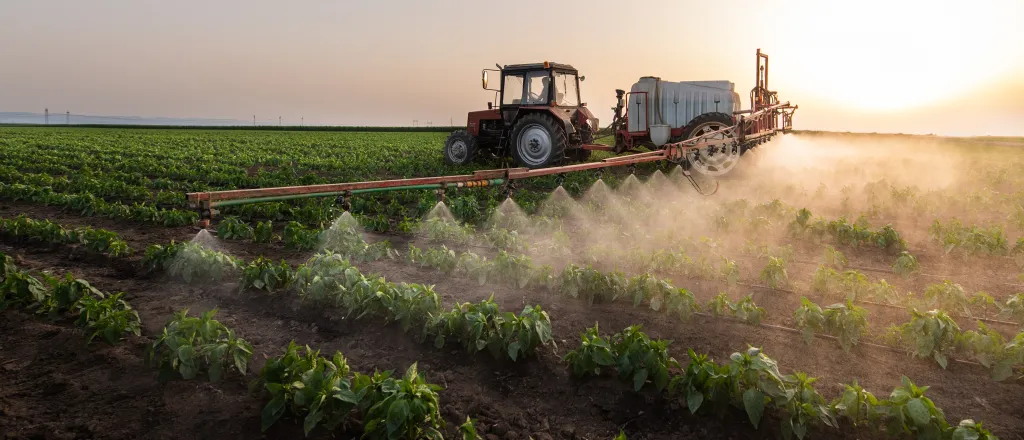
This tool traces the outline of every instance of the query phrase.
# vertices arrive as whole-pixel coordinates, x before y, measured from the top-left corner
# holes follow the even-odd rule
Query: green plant
[[[169,267],[171,263],[178,253],[185,245],[177,243],[172,240],[168,245],[162,245],[156,244],[150,245],[146,248],[142,262],[143,267],[147,273],[165,269]]]
[[[475,232],[471,226],[447,220],[441,217],[433,217],[421,223],[421,233],[426,236],[428,240],[432,242],[464,245],[472,243],[474,239]]]
[[[778,289],[787,285],[788,283],[788,276],[785,265],[785,260],[775,257],[769,257],[769,262],[761,272],[760,279],[766,283],[771,289]]]
[[[118,293],[103,297],[99,297],[90,295],[84,296],[76,304],[78,316],[77,325],[85,328],[88,334],[87,339],[87,344],[92,342],[95,337],[100,336],[109,344],[114,345],[126,332],[137,336],[141,334],[141,327],[138,313],[126,302],[122,299],[123,293]]]
[[[947,368],[948,360],[946,354],[954,349],[961,332],[957,324],[944,312],[937,310],[926,312],[920,312],[916,309],[910,308],[911,320],[895,328],[898,333],[899,340],[906,345],[910,354],[923,358],[933,357],[943,369]]]
[[[848,261],[845,255],[830,245],[826,245],[823,258],[823,264],[829,267],[839,270],[843,270],[848,263]]]
[[[509,230],[501,228],[493,228],[485,233],[485,237],[489,243],[497,249],[509,252],[523,252],[528,247],[517,231]]]
[[[976,423],[971,419],[964,419],[956,427],[951,429],[951,436],[952,440],[998,440],[998,437],[994,436],[991,432],[983,428],[980,422]]]
[[[736,262],[725,257],[722,257],[722,264],[720,267],[719,271],[721,279],[725,280],[730,286],[734,286],[740,281],[740,275],[738,266]]]
[[[714,408],[711,410],[721,414],[732,400],[732,393],[735,386],[735,378],[729,374],[729,366],[719,366],[705,354],[697,354],[691,349],[687,349],[690,361],[684,373],[673,377],[668,387],[670,395],[682,397],[691,414],[696,414],[700,408]]]
[[[801,297],[801,305],[794,313],[794,318],[797,329],[801,330],[804,340],[806,344],[811,344],[816,332],[824,331],[825,319],[822,308],[805,297]]]
[[[916,257],[907,251],[902,251],[900,255],[896,260],[893,266],[893,272],[905,278],[906,278],[919,270],[919,265]]]
[[[961,249],[967,253],[981,253],[993,255],[1005,255],[1008,250],[1008,242],[1002,228],[998,226],[987,228],[975,226],[965,226],[957,219],[953,219],[945,225],[939,220],[935,220],[929,230],[929,234],[933,240],[944,246],[946,254],[956,249]]]
[[[239,289],[244,290],[248,288],[253,288],[259,290],[264,290],[269,293],[285,289],[290,285],[294,278],[295,274],[289,265],[282,260],[279,264],[274,264],[271,260],[261,256],[251,262],[242,269],[241,285]]]
[[[1000,314],[1016,321],[1019,323],[1024,321],[1024,293],[1017,293],[1007,299],[1005,307],[1002,307]]]
[[[67,273],[64,278],[51,278],[44,274],[50,288],[47,294],[35,297],[38,304],[37,313],[47,314],[51,319],[55,319],[65,312],[73,310],[78,302],[85,296],[104,297],[103,293],[84,280],[75,278],[71,273]]]
[[[36,278],[32,276],[27,272],[19,269],[9,262],[5,260],[5,269],[4,279],[0,286],[0,312],[11,306],[20,306],[24,307],[36,302],[41,302],[45,300],[50,293],[44,284]]]
[[[492,273],[500,280],[505,282],[514,287],[525,288],[529,283],[533,276],[533,263],[529,256],[523,255],[512,255],[501,249],[493,260]]]
[[[320,242],[320,231],[308,228],[300,223],[293,221],[289,221],[285,226],[282,237],[284,245],[289,248],[300,250],[308,250],[316,248]]]
[[[268,359],[261,372],[258,382],[269,392],[271,399],[263,409],[261,415],[261,430],[265,431],[277,421],[287,411],[296,416],[304,418],[303,427],[307,436],[317,426],[321,425],[331,431],[344,421],[369,390],[369,386],[364,386],[359,394],[353,389],[349,365],[340,352],[336,352],[330,359],[319,356],[319,351],[314,351],[307,346],[303,351],[292,340],[287,348],[285,354]]]
[[[453,337],[461,342],[469,354],[488,348],[495,358],[507,357],[514,361],[533,354],[538,346],[553,343],[550,320],[547,314],[538,306],[526,306],[518,316],[511,312],[501,313],[492,297],[477,304],[466,303],[458,304],[450,311],[434,317],[427,323],[428,333],[434,335],[436,347],[440,348],[444,346],[446,338]]]
[[[459,426],[459,433],[462,437],[462,440],[483,440],[483,437],[480,436],[477,431],[473,420],[467,415],[466,421]]]
[[[968,330],[961,335],[959,342],[962,349],[974,359],[987,368],[991,368],[1005,356],[1005,341],[1001,334],[987,327],[984,323],[979,321],[977,330]]]
[[[233,216],[224,218],[218,225],[217,230],[217,234],[218,238],[229,240],[246,240],[251,239],[254,235],[253,229],[245,222]]]
[[[873,394],[862,388],[855,379],[851,384],[844,384],[842,393],[838,399],[832,403],[832,410],[834,415],[847,418],[855,427],[861,424],[866,424],[869,426],[879,426],[881,418],[884,414],[879,408],[883,403],[876,398]]]
[[[648,301],[652,310],[659,311],[670,293],[674,290],[674,287],[666,281],[659,279],[647,272],[629,279],[627,290],[631,297],[634,308],[646,301]]]
[[[729,373],[734,379],[735,387],[733,391],[734,398],[741,402],[741,406],[745,411],[752,425],[756,428],[759,424],[765,409],[766,404],[786,396],[785,387],[776,362],[761,352],[760,348],[750,347],[744,352],[737,352],[730,355]]]
[[[487,283],[489,276],[493,269],[493,265],[487,259],[472,252],[467,251],[461,254],[456,264],[455,270],[461,274],[477,281],[479,285],[483,285]],[[420,254],[419,259],[422,260],[422,254]],[[413,255],[410,252],[410,257]]]
[[[755,326],[760,324],[760,322],[767,314],[766,310],[762,307],[757,306],[752,299],[752,294],[749,294],[736,303],[730,306],[732,316],[733,316],[744,322]]]
[[[273,227],[273,222],[269,220],[258,222],[253,232],[252,237],[253,241],[257,243],[269,243],[274,240]]]
[[[976,309],[980,307],[982,310],[981,315],[988,315],[988,310],[991,308],[997,308],[996,299],[986,292],[977,292],[971,296],[968,302],[971,307]]]
[[[181,279],[187,283],[220,281],[226,274],[235,272],[240,266],[240,260],[225,254],[205,248],[201,245],[192,243],[182,243],[177,248],[166,271],[169,276]]]
[[[586,299],[589,304],[611,302],[620,297],[628,294],[629,283],[626,277],[620,272],[603,273],[588,266],[584,268],[572,264],[568,264],[561,273],[556,290],[573,298],[582,297]]]
[[[664,300],[664,306],[666,313],[678,316],[681,321],[687,321],[695,313],[701,310],[700,305],[697,301],[692,292],[684,288],[679,288],[668,291]],[[651,301],[651,308],[654,309],[654,301]]]
[[[930,301],[933,306],[937,306],[942,309],[955,309],[961,311],[966,315],[970,316],[969,299],[961,285],[945,280],[940,284],[933,284],[927,287],[924,294],[924,298]]]
[[[835,304],[828,306],[824,308],[824,328],[830,334],[837,337],[844,351],[849,352],[853,345],[858,344],[860,337],[867,332],[867,311],[863,308],[856,306],[848,299],[845,303]]]
[[[429,248],[425,252],[421,252],[416,249],[410,244],[409,260],[418,263],[422,266],[434,268],[444,273],[450,273],[455,270],[459,262],[459,258],[455,251],[443,245],[439,248]]]
[[[590,375],[599,376],[602,368],[616,365],[616,357],[609,342],[600,337],[596,322],[595,326],[588,328],[581,336],[580,348],[569,351],[563,359],[568,363],[574,377],[584,377]]]
[[[177,372],[184,380],[193,379],[201,371],[205,369],[211,381],[217,381],[232,368],[244,377],[253,352],[252,345],[240,338],[236,338],[233,331],[214,319],[217,309],[212,309],[204,313],[199,317],[188,317],[188,308],[175,313],[173,319],[166,325],[161,334],[148,349],[147,360],[151,364],[155,362],[160,369],[161,380],[168,380]]]
[[[2,252],[0,252],[0,282],[4,281],[7,274],[16,269],[14,259]]]
[[[89,250],[93,252],[107,255],[111,257],[120,257],[130,255],[132,250],[125,241],[120,238],[116,233],[110,231],[93,229],[90,226],[85,228],[79,228],[71,231],[69,236],[71,240],[76,241],[80,243]]]
[[[621,379],[630,381],[633,385],[635,391],[639,391],[649,381],[657,391],[661,391],[668,385],[670,369],[679,367],[678,363],[672,358],[668,356],[667,348],[671,341],[657,340],[652,340],[641,330],[641,326],[635,325],[625,329],[620,333],[615,334],[610,340],[616,368]]]
[[[1010,378],[1013,374],[1014,367],[1024,363],[1024,331],[1017,334],[1014,338],[1003,347],[1002,355],[1000,360],[994,364],[992,372],[993,380],[1000,381]],[[1023,374],[1018,378],[1024,378]]]
[[[903,304],[905,299],[900,295],[896,288],[883,279],[872,285],[868,292],[868,298],[879,300],[892,305]]]
[[[1016,243],[1011,252],[1011,256],[1019,268],[1024,269],[1024,237],[1019,237],[1016,242]]]
[[[293,286],[303,301],[311,301],[319,305],[338,306],[342,304],[341,295],[348,291],[347,287],[366,278],[341,255],[327,249],[314,255],[296,269],[293,279]]]
[[[935,406],[931,399],[924,396],[929,387],[925,386],[919,387],[912,383],[906,376],[902,376],[901,381],[902,385],[894,389],[885,405],[879,407],[887,420],[887,431],[891,433],[899,433],[916,434],[918,438],[941,439],[949,427],[941,410]]]
[[[801,440],[806,436],[807,430],[811,424],[819,421],[830,427],[838,428],[838,424],[835,419],[830,407],[826,404],[825,400],[814,388],[812,384],[818,380],[801,372],[797,372],[782,378],[787,388],[778,405],[782,408],[786,415],[783,419],[781,425],[783,437],[788,440],[794,435]]]
[[[704,309],[708,311],[714,316],[730,316],[733,306],[728,297],[724,292],[721,292],[711,299]]]
[[[355,373],[353,380],[353,388],[360,399],[358,406],[363,416],[364,428],[363,438],[396,440],[401,439],[423,439],[442,440],[442,435],[439,429],[444,429],[445,423],[439,412],[439,403],[437,391],[441,390],[440,386],[428,383],[418,371],[417,366],[414,362],[400,379],[393,378],[390,371],[381,374],[376,373],[372,376]]]
[[[893,249],[900,251],[904,250],[906,247],[906,243],[899,233],[889,225],[886,225],[877,231],[871,233],[870,238],[879,248],[890,250]]]

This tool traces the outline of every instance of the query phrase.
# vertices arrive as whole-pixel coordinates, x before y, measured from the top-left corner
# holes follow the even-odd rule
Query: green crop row
[[[357,410],[362,421],[363,439],[443,439],[440,429],[446,425],[440,414],[438,393],[441,387],[427,382],[414,362],[401,377],[393,377],[392,371],[378,372],[368,375],[352,371],[343,355],[338,351],[330,358],[320,356],[320,352],[291,342],[284,353],[268,360],[255,384],[266,390],[271,399],[262,411],[261,429],[265,431],[287,413],[303,419],[303,428],[307,436],[317,425],[331,431],[348,420],[353,410]]]
[[[0,198],[15,201],[23,200],[46,205],[58,206],[85,216],[101,216],[113,219],[136,221],[167,226],[183,226],[195,224],[198,220],[198,214],[192,211],[158,208],[152,205],[137,203],[126,205],[119,202],[108,202],[89,193],[62,193],[54,192],[51,188],[19,184],[8,184],[0,182]]]
[[[128,255],[133,252],[129,245],[114,232],[86,227],[67,229],[60,225],[47,220],[35,220],[22,215],[12,219],[0,218],[0,234],[18,240],[54,245],[79,244],[89,251],[113,257],[120,257]]]
[[[965,226],[957,219],[953,219],[944,225],[940,220],[935,220],[928,230],[930,238],[935,242],[943,246],[947,254],[955,250],[959,250],[965,253],[972,254],[1006,255],[1009,250],[1008,241],[1002,227],[996,226],[986,228],[975,226]]]
[[[126,334],[140,335],[141,329],[139,316],[123,298],[123,293],[107,294],[91,286],[87,281],[75,278],[69,273],[63,278],[52,277],[44,272],[42,280],[17,267],[12,258],[0,252],[0,310],[15,307],[55,320],[66,319],[74,319],[75,324],[85,330],[89,344],[98,336],[110,344],[115,344]]]
[[[911,292],[901,295],[894,286],[883,280],[876,282],[870,282],[867,276],[856,270],[837,271],[825,265],[820,265],[813,276],[812,291],[821,294],[824,299],[837,301],[846,300],[857,302],[877,302],[921,309],[938,308],[956,312],[963,317],[987,316],[990,311],[997,312],[994,316],[999,316],[1024,322],[1024,311],[1017,298],[1020,294],[1007,300],[1005,304],[999,304],[989,293],[979,292],[969,296],[961,285],[946,280],[928,285],[922,295],[918,296]]]
[[[363,439],[422,438],[440,439],[445,423],[439,412],[438,385],[427,384],[414,363],[401,378],[392,377],[391,370],[367,375],[351,371],[344,356],[338,351],[329,359],[308,347],[299,347],[293,340],[281,355],[268,359],[251,388],[267,392],[270,399],[261,413],[261,429],[265,431],[287,414],[302,419],[303,429],[307,437],[318,425],[331,432],[349,419],[354,410],[358,410],[363,430]],[[197,317],[189,317],[187,309],[176,313],[159,336],[147,349],[147,362],[159,367],[161,380],[168,380],[177,375],[189,381],[204,371],[211,381],[218,381],[225,373],[234,372],[246,377],[253,350],[251,345],[215,319],[216,309],[210,310]],[[460,427],[464,439],[479,439],[470,420]]]
[[[840,244],[854,247],[867,246],[880,248],[898,253],[906,250],[906,243],[901,234],[889,225],[884,226],[876,230],[869,227],[864,220],[850,223],[844,218],[829,221],[822,219],[812,220],[812,213],[804,207],[796,213],[796,217],[789,225],[790,235],[798,237],[806,237],[823,242],[828,237]]]
[[[185,207],[181,192],[275,187],[471,173],[476,167],[452,167],[444,163],[442,152],[444,133],[363,133],[212,131],[148,131],[125,129],[0,128],[0,147],[5,153],[0,160],[0,179],[10,184],[20,182],[39,191],[46,187],[65,198],[89,194],[106,203],[153,201],[163,206]],[[368,227],[383,233],[404,221],[421,218],[436,202],[432,193],[424,191],[405,191],[352,198],[352,213],[366,217]],[[247,220],[297,221],[311,226],[329,223],[338,213],[331,199],[273,202],[224,208],[225,215],[236,215]],[[501,188],[482,188],[463,194],[449,194],[449,205],[457,217],[472,223],[483,221],[504,199]],[[557,185],[556,177],[534,178],[513,195],[517,202],[530,213]],[[587,173],[572,173],[563,184],[571,194],[581,194],[597,177]],[[23,189],[11,194],[0,191],[4,198],[28,199]],[[83,215],[108,215],[105,209],[92,209]],[[50,203],[65,206],[71,203],[51,197]],[[482,167],[493,168],[503,165],[493,162]],[[618,180],[613,176],[604,177],[609,184]],[[194,218],[180,224],[194,223]]]
[[[813,386],[818,379],[799,372],[783,376],[777,363],[756,347],[731,354],[728,362],[720,364],[706,356],[688,349],[689,363],[685,369],[668,354],[669,341],[651,339],[636,326],[629,327],[607,339],[601,337],[596,326],[583,333],[580,347],[564,356],[575,377],[601,375],[606,369],[613,370],[638,391],[648,384],[694,414],[729,415],[733,408],[742,411],[756,429],[766,414],[773,413],[779,419],[782,437],[804,439],[812,426],[840,429],[839,421],[845,421],[855,426],[866,425],[872,430],[893,436],[914,435],[920,439],[996,439],[993,434],[971,419],[950,426],[941,410],[925,394],[928,387],[918,386],[905,376],[887,399],[879,399],[856,383],[844,384],[844,392],[830,404]]]
[[[328,250],[313,255],[306,263],[294,268],[283,262],[276,263],[261,257],[246,264],[237,259],[192,243],[178,244],[173,242],[167,246],[153,245],[148,248],[143,264],[151,270],[164,270],[167,275],[188,282],[216,282],[237,275],[241,289],[261,290],[271,293],[293,290],[303,302],[320,307],[337,307],[357,319],[369,316],[381,319],[385,322],[398,322],[404,331],[416,330],[422,340],[432,336],[439,347],[450,337],[475,352],[487,347],[498,357],[508,356],[513,361],[532,354],[538,346],[552,343],[549,317],[539,306],[526,307],[519,315],[499,312],[492,299],[476,304],[460,304],[448,312],[442,312],[438,295],[431,286],[386,282],[383,277],[366,277],[341,254]]]

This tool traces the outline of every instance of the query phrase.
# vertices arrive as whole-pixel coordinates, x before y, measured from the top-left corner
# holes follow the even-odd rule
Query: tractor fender
[[[563,108],[553,107],[548,107],[548,111],[555,119],[560,121],[564,124],[566,133],[568,135],[576,133],[576,129],[572,119],[573,111],[567,111]]]

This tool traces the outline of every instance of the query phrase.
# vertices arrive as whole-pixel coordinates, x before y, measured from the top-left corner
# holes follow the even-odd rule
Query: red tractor
[[[567,160],[586,160],[591,152],[581,147],[592,142],[599,127],[598,121],[580,100],[579,83],[585,77],[579,77],[576,69],[569,65],[545,62],[533,64],[506,65],[498,70],[488,69],[482,72],[483,89],[495,91],[497,108],[493,102],[488,103],[488,109],[468,113],[467,129],[453,132],[445,143],[444,156],[447,163],[454,165],[466,164],[481,155],[505,157],[511,156],[519,165],[529,168],[543,168]],[[488,72],[498,72],[500,76],[500,88],[488,88]]]

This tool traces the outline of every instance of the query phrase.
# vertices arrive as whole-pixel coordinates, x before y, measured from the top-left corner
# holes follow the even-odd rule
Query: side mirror
[[[483,89],[487,89],[488,81],[488,74],[486,70],[482,72],[482,85]]]

